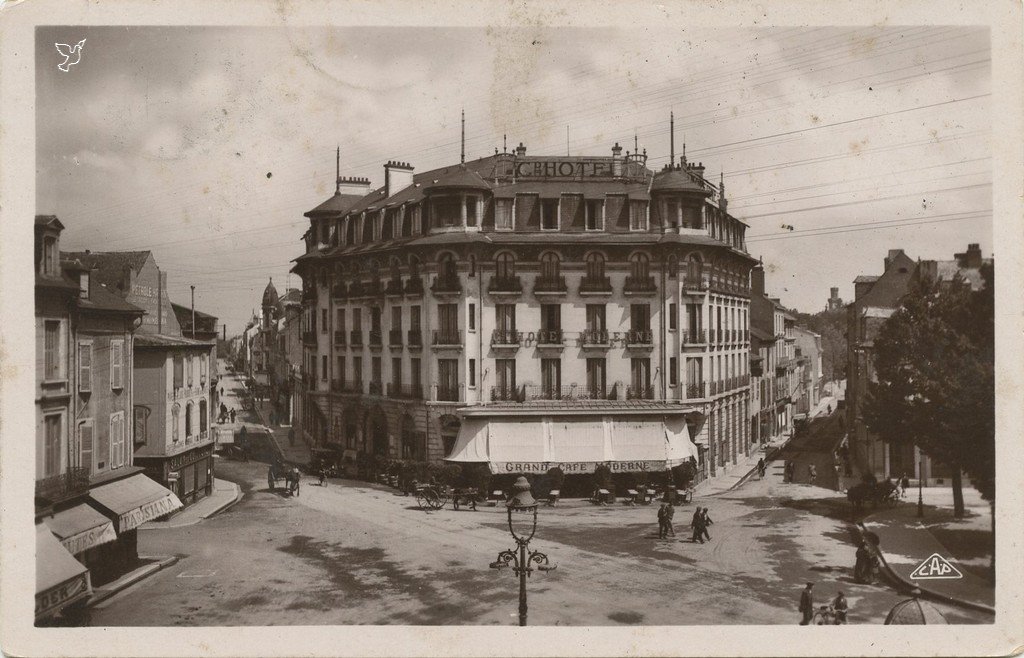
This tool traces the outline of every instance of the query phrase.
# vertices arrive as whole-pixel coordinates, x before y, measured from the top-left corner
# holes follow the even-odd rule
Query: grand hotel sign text
[[[638,178],[644,176],[644,168],[640,163],[625,160],[615,161],[609,158],[595,158],[579,159],[567,158],[569,159],[520,160],[504,163],[505,168],[502,174],[520,179],[551,179]]]

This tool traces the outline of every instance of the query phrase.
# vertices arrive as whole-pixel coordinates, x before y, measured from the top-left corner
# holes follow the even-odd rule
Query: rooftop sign
[[[645,170],[641,163],[622,159],[617,161],[612,158],[576,158],[568,157],[562,158],[552,157],[523,160],[517,159],[498,163],[498,177],[513,177],[519,180],[549,180],[553,179],[574,180],[625,178],[644,178]]]

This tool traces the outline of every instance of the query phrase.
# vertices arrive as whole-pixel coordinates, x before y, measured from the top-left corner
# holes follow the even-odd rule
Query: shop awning
[[[40,619],[56,613],[63,607],[92,594],[88,569],[76,560],[61,544],[45,524],[37,524],[36,529],[36,581],[35,618]]]
[[[522,419],[468,417],[464,421],[454,448],[447,461],[458,462],[487,462],[492,473],[542,473],[557,466],[567,474],[592,473],[598,464],[605,464],[614,472],[663,471],[680,464],[691,457],[698,459],[698,448],[691,442],[684,416],[636,416],[620,415],[578,416],[536,416]]]
[[[96,546],[116,540],[117,536],[112,522],[87,504],[81,504],[57,513],[52,517],[45,519],[44,523],[59,540],[62,546],[74,556]]]
[[[182,508],[182,503],[173,493],[145,475],[138,474],[127,478],[94,488],[90,492],[90,498],[113,515],[118,534],[135,528],[146,522]]]

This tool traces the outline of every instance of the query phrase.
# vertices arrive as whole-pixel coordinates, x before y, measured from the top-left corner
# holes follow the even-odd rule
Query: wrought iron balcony
[[[71,467],[63,473],[35,481],[35,498],[46,501],[52,505],[87,493],[89,489],[89,469],[82,467]]]
[[[383,385],[381,381],[371,381],[369,384],[369,395],[382,395],[383,389]]]
[[[639,386],[632,385],[627,386],[626,395],[626,399],[645,400],[654,400],[654,390],[652,386],[648,385]]]
[[[395,279],[388,280],[385,291],[385,294],[389,296],[401,296],[403,293],[403,286],[401,278]]]
[[[702,382],[697,383],[691,383],[686,386],[686,395],[687,399],[702,399],[707,397],[706,389],[707,389],[706,383]]]
[[[702,329],[694,331],[684,331],[682,338],[684,344],[697,345],[702,345],[707,343],[707,338],[706,331]]]
[[[339,393],[344,391],[344,384],[343,380],[339,379],[332,379],[331,382],[330,389],[332,392]]]
[[[423,282],[422,278],[417,276],[418,277],[412,277],[406,280],[404,287],[404,294],[409,295],[423,295],[424,291]]]
[[[347,299],[348,295],[348,291],[347,286],[343,283],[337,283],[332,286],[332,298],[342,300]]]
[[[364,283],[358,280],[352,282],[349,287],[349,298],[358,298],[367,296]]]
[[[491,345],[494,347],[502,347],[519,348],[522,336],[520,332],[513,330],[496,329],[492,331]]]
[[[488,289],[490,294],[507,295],[514,295],[522,293],[522,284],[520,276],[501,276],[495,275],[490,278]]]
[[[590,388],[584,385],[571,384],[559,386],[530,385],[524,386],[523,396],[525,400],[602,400],[609,399],[607,389],[603,387]]]
[[[403,333],[401,329],[390,329],[389,332],[389,345],[394,346],[402,346],[402,335]]]
[[[579,295],[607,295],[613,292],[609,276],[602,277],[585,277],[581,280],[579,290]]]
[[[384,295],[384,287],[379,279],[374,279],[366,283],[364,287],[364,296],[369,296],[374,297]]]
[[[436,389],[437,399],[439,401],[460,402],[460,390],[461,386],[448,386],[438,385]]]
[[[399,399],[412,399],[419,400],[423,399],[423,389],[421,384],[403,384],[387,383],[387,393],[388,397]]]
[[[562,346],[564,337],[561,329],[543,329],[536,333],[536,340],[538,345],[547,346]]]
[[[625,280],[624,289],[624,294],[631,295],[650,295],[655,294],[657,290],[654,278],[650,276],[642,277],[627,276]]]
[[[462,291],[461,283],[457,275],[439,275],[434,278],[433,283],[430,290],[436,295],[458,294]]]
[[[350,331],[350,344],[354,347],[361,347],[363,344],[363,333],[361,329],[355,329]]]
[[[626,344],[632,346],[644,346],[653,345],[653,332],[650,330],[630,330],[626,332]]]
[[[534,294],[539,295],[561,295],[567,293],[567,284],[564,276],[550,277],[542,277],[536,279],[534,285]]]
[[[407,333],[408,346],[413,347],[422,347],[422,333],[420,329],[410,329]]]
[[[511,386],[495,386],[491,388],[491,401],[514,402],[522,402],[523,400],[522,392],[517,387]]]
[[[346,345],[346,332],[343,330],[334,330],[334,344],[337,345],[342,346]]]
[[[710,285],[710,277],[704,274],[696,276],[686,276],[684,283],[684,289],[688,291],[705,291],[709,289]]]
[[[380,347],[382,344],[382,330],[378,329],[371,329],[369,332],[369,345],[375,347]]]
[[[436,346],[462,347],[463,343],[462,334],[462,330],[454,331],[434,330],[433,335],[433,345]]]

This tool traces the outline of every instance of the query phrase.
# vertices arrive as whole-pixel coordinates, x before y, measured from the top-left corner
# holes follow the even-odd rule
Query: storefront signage
[[[76,555],[96,546],[109,542],[116,541],[117,537],[112,524],[108,522],[84,532],[62,539],[60,543],[71,555]]]
[[[554,158],[541,160],[526,160],[507,163],[503,175],[511,175],[520,180],[537,179],[582,179],[605,178],[636,178],[644,176],[644,166],[638,162],[620,160],[617,164],[610,158],[565,159]]]
[[[122,533],[135,528],[148,521],[176,510],[178,507],[175,500],[172,495],[168,495],[148,503],[119,516],[119,531]]]
[[[35,608],[36,619],[42,617],[81,597],[89,592],[88,572],[84,572],[78,576],[56,587],[47,590],[36,595]]]
[[[566,474],[588,474],[593,473],[598,465],[602,464],[606,466],[614,473],[658,471],[668,470],[667,462],[660,460],[645,460],[641,461],[576,462],[490,462],[490,469],[493,474],[501,474],[524,473],[543,474],[553,468],[559,468]]]

